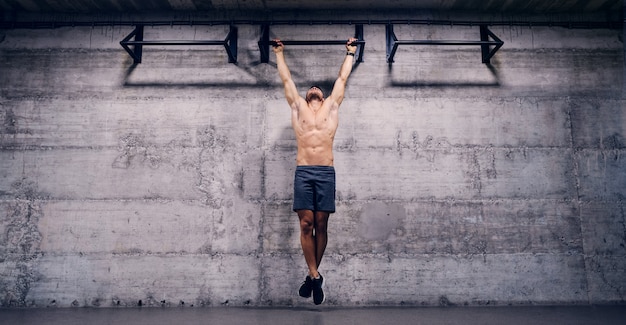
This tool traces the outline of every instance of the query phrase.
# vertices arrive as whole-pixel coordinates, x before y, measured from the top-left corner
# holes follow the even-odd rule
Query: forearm
[[[276,56],[277,68],[279,75],[284,87],[285,95],[286,99],[291,106],[297,103],[298,95],[296,87],[292,79],[290,71],[287,65],[282,51],[277,51],[279,52],[275,52]]]
[[[338,78],[346,82],[352,70],[353,64],[354,56],[350,55],[346,55],[340,69]]]
[[[287,65],[285,60],[284,55],[282,52],[278,52],[277,54],[276,52],[277,67],[279,75],[283,83],[288,81],[291,80],[291,76],[290,71]]]

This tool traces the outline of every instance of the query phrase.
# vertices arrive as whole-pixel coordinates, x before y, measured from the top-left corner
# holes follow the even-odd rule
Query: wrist
[[[355,52],[347,51],[346,55],[353,56],[355,56]]]

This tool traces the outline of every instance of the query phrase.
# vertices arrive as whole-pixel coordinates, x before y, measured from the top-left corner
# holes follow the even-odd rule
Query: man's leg
[[[330,213],[324,212],[314,212],[310,210],[297,210],[300,221],[301,237],[300,235],[302,249],[309,271],[309,276],[302,285],[299,290],[299,295],[303,297],[310,297],[312,292],[313,300],[316,305],[323,303],[325,299],[325,295],[323,291],[324,279],[319,273],[317,269],[320,263],[327,244],[327,224]]]
[[[323,303],[325,299],[325,295],[323,290],[324,284],[324,278],[317,271],[322,259],[327,243],[327,224],[329,216],[329,212],[315,212],[314,215],[315,220],[314,225],[314,229],[315,233],[314,237],[315,245],[315,252],[316,276],[312,278],[312,282],[311,286],[312,290],[313,300],[316,305]]]
[[[300,238],[303,254],[309,270],[309,275],[313,278],[318,277],[317,265],[318,266],[316,255],[317,257],[316,250],[317,245],[316,243],[316,239],[313,235],[315,220],[313,211],[309,210],[298,210],[297,212],[300,222],[300,229],[301,231]]]
[[[314,237],[315,241],[316,267],[316,271],[318,269],[327,245],[327,225],[330,214],[328,212],[324,212],[316,211],[315,214],[315,224],[314,222],[315,235]]]

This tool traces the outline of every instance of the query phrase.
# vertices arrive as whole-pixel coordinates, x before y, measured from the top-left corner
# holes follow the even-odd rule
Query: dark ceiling
[[[20,11],[50,13],[70,12],[77,13],[128,12],[185,11],[200,10],[204,11],[221,10],[300,10],[304,9],[329,10],[423,10],[459,11],[461,10],[499,12],[550,13],[566,13],[619,12],[623,10],[623,0],[0,0],[0,11]]]

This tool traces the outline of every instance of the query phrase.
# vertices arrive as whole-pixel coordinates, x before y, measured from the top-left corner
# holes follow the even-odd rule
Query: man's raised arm
[[[284,46],[280,40],[275,39],[276,45],[273,46],[273,50],[276,55],[278,73],[284,86],[285,96],[287,100],[289,105],[294,109],[294,105],[298,103],[299,96],[295,84],[292,79],[290,71],[285,61],[283,50]]]
[[[350,38],[346,45],[347,52],[339,72],[339,75],[337,79],[334,84],[333,89],[329,98],[331,100],[338,106],[340,105],[343,100],[344,96],[346,83],[349,76],[352,70],[354,56],[356,52],[356,45],[351,45],[351,43],[358,40],[355,38]]]

